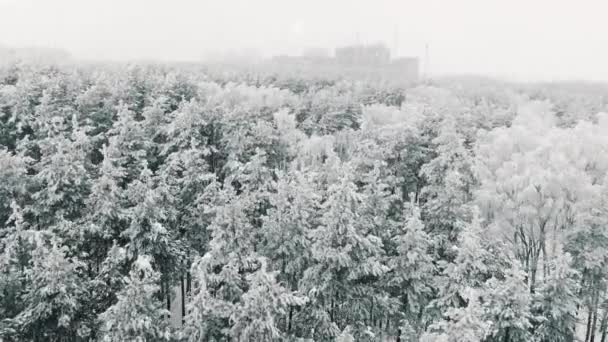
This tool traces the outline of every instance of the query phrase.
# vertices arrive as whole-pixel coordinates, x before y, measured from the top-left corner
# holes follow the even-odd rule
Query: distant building
[[[308,48],[302,51],[302,57],[309,58],[330,58],[330,52],[328,49],[322,48]]]
[[[258,50],[254,49],[230,49],[226,50],[211,50],[206,52],[201,58],[207,63],[214,64],[239,65],[247,65],[257,63],[263,60],[262,54]]]
[[[382,44],[377,44],[373,45],[354,45],[335,49],[335,58],[338,63],[345,65],[384,65],[390,63],[390,49]]]
[[[419,59],[414,57],[402,57],[393,60],[388,66],[389,72],[390,72],[405,78],[406,79],[411,79],[415,80],[418,79],[420,66]]]
[[[287,73],[301,76],[339,78],[362,80],[377,80],[405,84],[417,81],[419,76],[419,59],[415,57],[403,57],[391,59],[391,50],[381,43],[373,45],[354,45],[336,48],[334,57],[330,57],[325,49],[306,49],[301,56],[290,56],[284,55],[272,57],[271,63],[264,65],[274,72]]]
[[[41,47],[13,48],[0,47],[0,63],[13,63],[17,61],[22,61],[27,63],[42,64],[56,64],[71,61],[71,55],[66,51],[61,49]]]

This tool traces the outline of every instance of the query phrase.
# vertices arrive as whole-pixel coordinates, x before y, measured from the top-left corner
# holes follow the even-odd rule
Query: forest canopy
[[[185,65],[83,65],[43,66],[18,63],[0,67],[0,341],[380,341],[386,338],[403,341],[489,342],[605,340],[608,328],[608,115],[607,88],[598,86],[520,85],[487,80],[435,80],[404,87],[379,83],[228,73]]]

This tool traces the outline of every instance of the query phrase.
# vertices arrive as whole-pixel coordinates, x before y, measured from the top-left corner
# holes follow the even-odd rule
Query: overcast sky
[[[258,49],[266,54],[299,53],[303,48],[316,46],[329,48],[350,43],[383,41],[392,48],[397,47],[398,54],[424,57],[426,43],[428,47],[431,73],[474,73],[522,79],[573,79],[608,80],[608,1],[604,0],[380,0],[77,0],[0,0],[0,44],[12,46],[47,46],[65,48],[80,58],[113,59],[155,58],[167,60],[194,60],[213,50]]]

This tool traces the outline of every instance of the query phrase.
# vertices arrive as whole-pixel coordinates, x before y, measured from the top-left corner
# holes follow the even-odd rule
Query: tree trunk
[[[188,251],[186,260],[187,264],[186,273],[186,293],[189,295],[191,292],[191,278],[190,269],[192,265],[192,263],[190,257],[190,252]]]
[[[547,280],[548,274],[548,265],[546,247],[546,238],[544,230],[543,231],[541,237],[541,249],[542,255],[543,261],[542,259],[543,275],[543,282]]]
[[[288,320],[287,332],[289,333],[291,330],[292,325],[293,311],[293,307],[290,307],[289,313]]]
[[[185,283],[183,273],[180,277],[181,293],[181,316],[182,326],[185,322],[185,317],[186,313],[185,306],[185,299],[186,295],[185,290]]]
[[[334,323],[334,299],[332,296],[330,307],[330,322]]]
[[[531,252],[533,253],[530,268],[530,292],[535,294],[536,278],[538,263],[538,253],[536,253],[536,251]]]
[[[189,270],[188,270],[186,274],[186,290],[187,294],[190,294],[192,289],[192,285],[191,274]]]
[[[371,301],[370,315],[369,320],[370,320],[369,325],[374,326],[373,316],[374,304],[374,299],[372,296]]]
[[[580,287],[578,291],[578,296],[579,298],[582,297],[584,288],[585,287],[585,283],[587,270],[585,269],[584,268],[582,275],[581,283]],[[574,317],[577,318],[578,316],[581,304],[581,302],[577,302],[576,307],[576,309]]]
[[[586,329],[585,342],[588,342],[590,337],[592,320],[593,316],[593,311],[592,304],[589,308],[587,320]]]
[[[589,342],[594,342],[595,340],[596,327],[597,319],[597,312],[598,311],[594,312],[594,316],[592,325],[592,329],[590,338]]]
[[[594,293],[593,306],[593,318],[592,322],[590,335],[589,342],[594,342],[597,325],[598,313],[599,292],[597,289]]]
[[[608,321],[608,310],[604,310],[603,312],[601,321],[600,326],[601,338],[601,342],[605,342],[606,328]]]
[[[160,284],[160,298],[159,298],[161,303],[163,302],[165,297],[164,296],[164,283],[161,279]]]
[[[604,324],[604,325],[601,332],[602,333],[601,338],[601,342],[606,342],[606,338],[607,332],[608,324]]]
[[[165,282],[165,287],[166,303],[166,307],[169,312],[171,312],[171,292],[168,280],[166,281]]]

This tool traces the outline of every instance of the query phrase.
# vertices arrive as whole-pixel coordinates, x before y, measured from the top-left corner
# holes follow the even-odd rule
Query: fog
[[[608,81],[608,25],[603,17],[608,11],[608,5],[601,1],[513,0],[509,1],[475,0],[446,1],[432,0],[411,1],[405,0],[313,0],[301,1],[279,0],[224,0],[218,1],[172,0],[0,0],[0,44],[13,47],[42,46],[67,49],[76,58],[117,60],[150,59],[184,61],[200,60],[211,54],[246,51],[267,56],[278,54],[297,54],[309,47],[333,48],[344,44],[384,42],[401,56],[419,56],[424,64],[427,45],[430,71],[433,75],[471,73],[525,80],[583,79]]]

